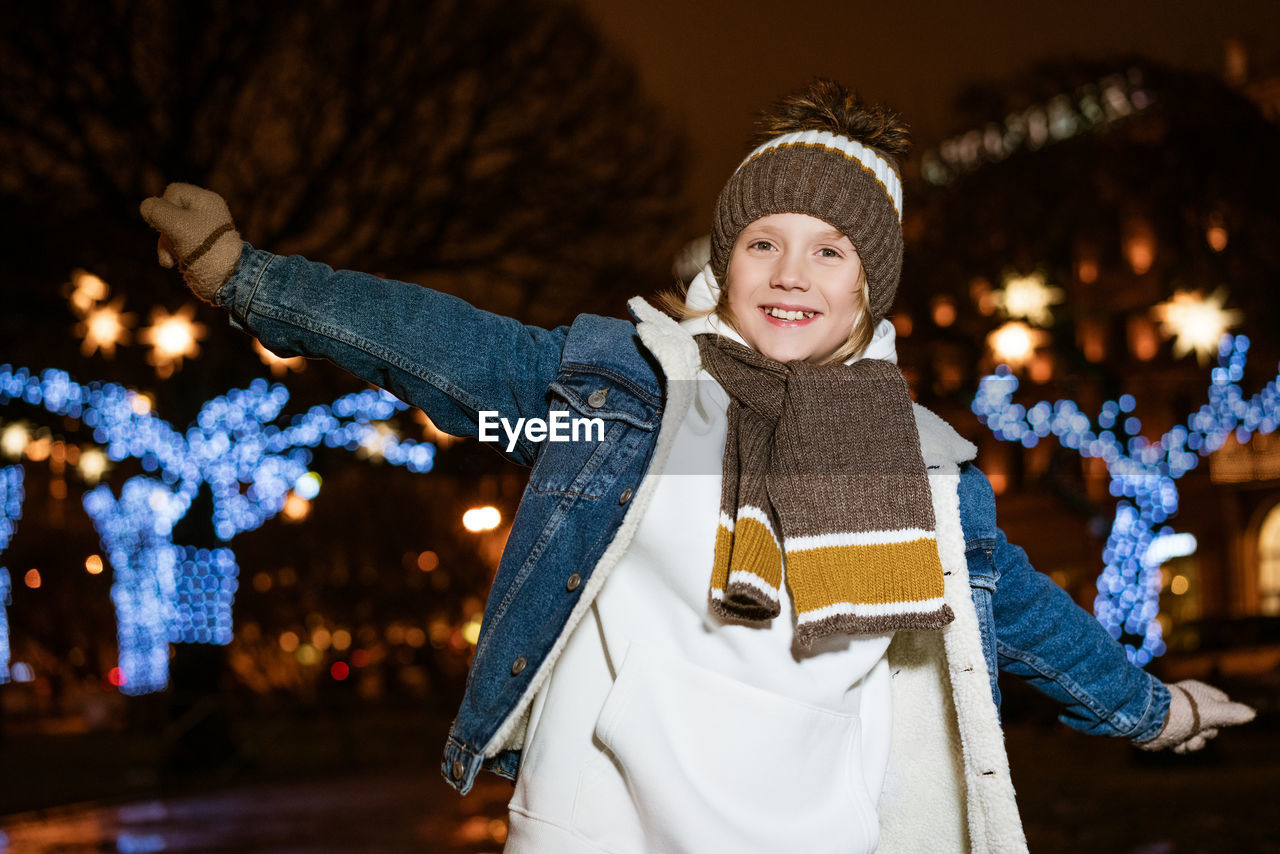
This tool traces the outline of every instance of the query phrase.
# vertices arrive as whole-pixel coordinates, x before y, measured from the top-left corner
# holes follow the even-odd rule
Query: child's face
[[[861,292],[863,279],[861,261],[850,240],[825,221],[805,214],[781,213],[758,218],[740,232],[730,256],[727,273],[728,301],[739,333],[752,348],[777,361],[823,361],[845,344],[862,303]]]

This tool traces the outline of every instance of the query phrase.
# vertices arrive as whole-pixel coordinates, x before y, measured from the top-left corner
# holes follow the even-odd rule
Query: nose
[[[804,256],[800,253],[783,251],[778,258],[774,271],[772,286],[784,290],[807,290],[809,285],[804,265]]]

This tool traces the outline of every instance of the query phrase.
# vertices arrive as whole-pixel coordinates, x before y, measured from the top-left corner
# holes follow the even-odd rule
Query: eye
[[[837,249],[830,247],[824,247],[819,250],[819,255],[824,258],[842,258],[843,254]]]
[[[751,249],[763,251],[769,251],[774,248],[772,242],[766,239],[757,239],[748,243],[748,248]]]

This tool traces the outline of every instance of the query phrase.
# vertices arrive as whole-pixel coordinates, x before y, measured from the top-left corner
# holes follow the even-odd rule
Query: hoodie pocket
[[[599,717],[593,734],[605,751],[584,767],[574,811],[576,830],[613,850],[689,852],[732,851],[738,854],[789,852],[872,852],[878,840],[877,816],[863,783],[860,718],[799,702],[745,684],[664,653],[632,643]],[[636,820],[616,823],[618,797],[629,797]],[[617,838],[621,827],[642,836],[639,840]]]

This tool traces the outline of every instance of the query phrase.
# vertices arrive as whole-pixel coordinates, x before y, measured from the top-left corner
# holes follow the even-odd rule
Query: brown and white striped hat
[[[870,313],[876,323],[892,308],[902,264],[902,184],[895,154],[906,153],[907,133],[894,114],[879,107],[865,105],[854,93],[831,81],[817,80],[804,90],[781,101],[772,115],[765,115],[765,126],[784,130],[761,143],[741,163],[722,190],[716,204],[711,235],[711,265],[718,281],[724,284],[730,255],[740,231],[756,219],[775,213],[804,213],[826,221],[848,237],[859,254],[867,276]]]

